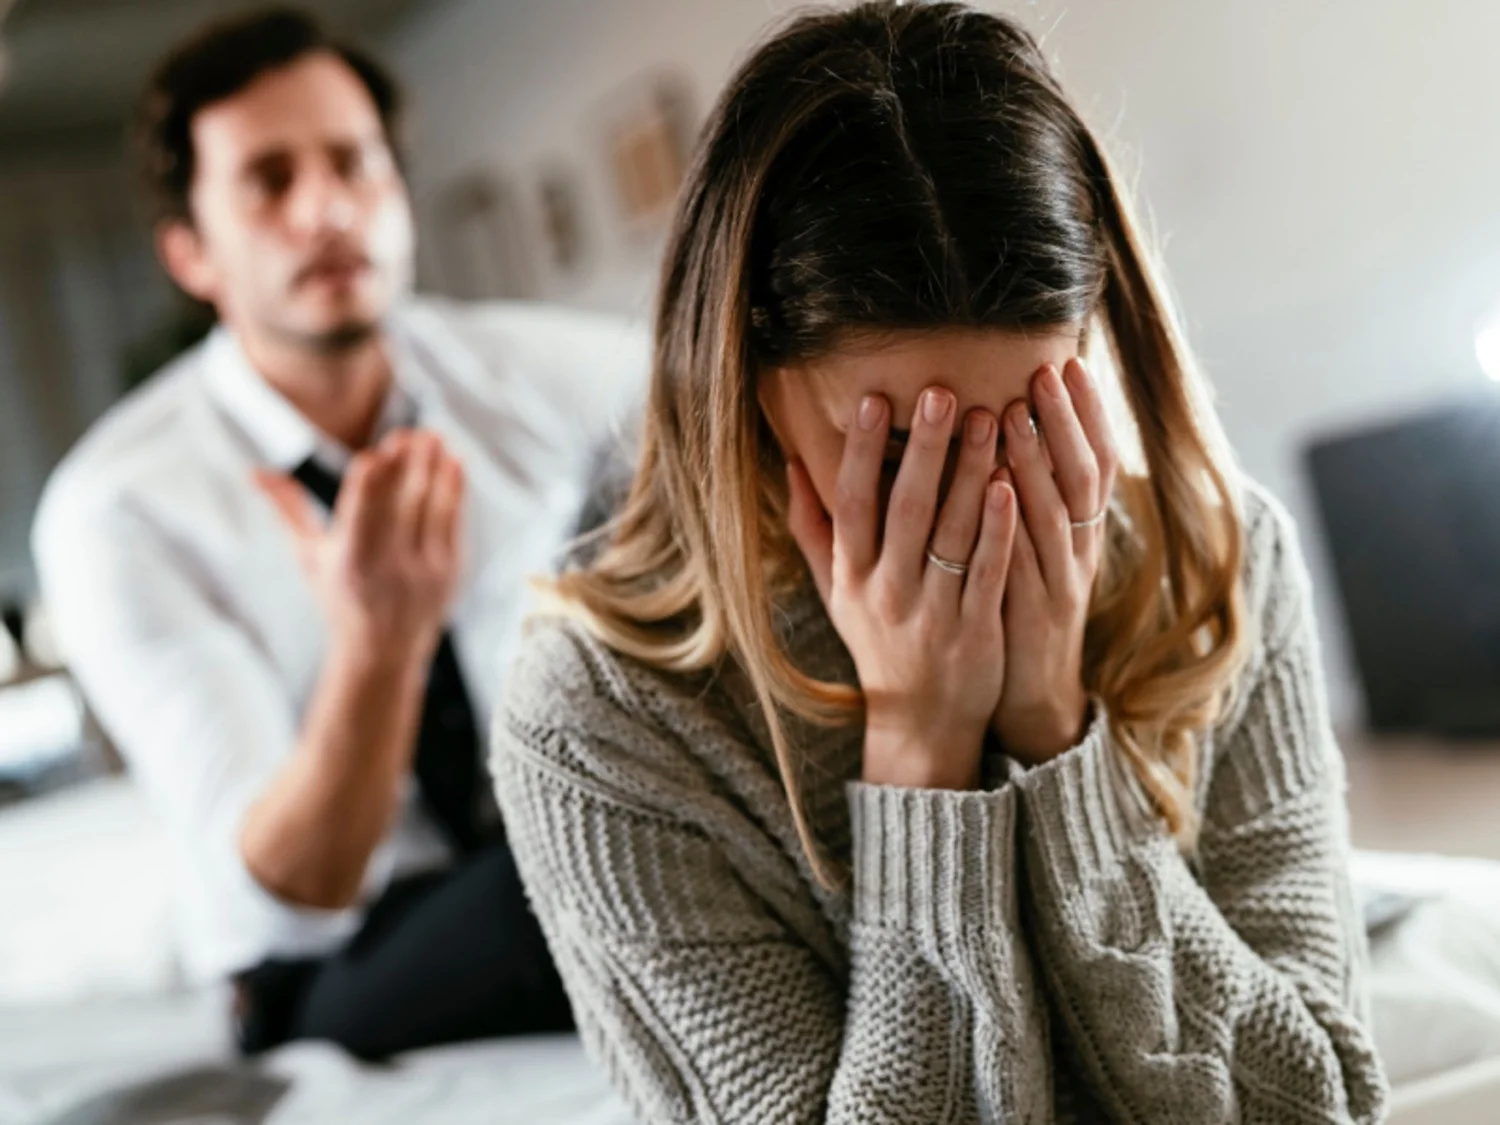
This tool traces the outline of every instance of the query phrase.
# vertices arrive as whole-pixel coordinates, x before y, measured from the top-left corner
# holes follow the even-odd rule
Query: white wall
[[[1300,469],[1299,450],[1309,434],[1413,407],[1484,383],[1472,354],[1475,321],[1500,299],[1500,6],[1485,0],[1262,0],[1253,4],[1222,0],[1038,0],[1006,6],[1043,33],[1071,91],[1139,173],[1196,346],[1218,390],[1225,423],[1246,467],[1281,494],[1301,517],[1321,595],[1335,709],[1346,715],[1357,705],[1333,592]],[[413,166],[419,207],[452,175],[487,163],[513,172],[522,184],[546,161],[566,157],[585,175],[595,262],[586,282],[549,281],[548,295],[580,304],[645,312],[650,302],[651,248],[632,247],[617,234],[604,186],[597,121],[612,92],[652,66],[674,65],[694,80],[703,111],[758,30],[791,6],[776,0],[451,0],[409,21],[393,40],[396,64],[412,85],[417,116]]]

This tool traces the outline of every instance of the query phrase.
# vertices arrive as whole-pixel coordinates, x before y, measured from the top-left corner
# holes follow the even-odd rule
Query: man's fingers
[[[454,560],[458,554],[461,532],[463,502],[466,489],[466,479],[461,463],[450,454],[441,454],[435,465],[423,528],[423,550],[429,557],[439,562]]]
[[[809,475],[800,460],[792,459],[787,464],[788,504],[788,524],[790,532],[806,559],[821,598],[826,606],[831,598],[834,540],[834,526],[817,495]]]
[[[304,488],[299,482],[284,474],[257,468],[253,474],[253,482],[275,507],[283,522],[299,543],[305,543],[320,534],[323,529],[314,512],[312,503]]]
[[[427,540],[424,524],[428,518],[434,477],[444,452],[441,440],[429,431],[418,431],[412,435],[409,441],[395,500],[395,515],[398,538],[414,550],[422,550]]]
[[[383,446],[354,455],[346,472],[335,511],[335,524],[348,539],[350,556],[358,563],[367,563],[378,557],[384,539],[388,534],[393,514],[396,488],[399,483],[403,454]]]

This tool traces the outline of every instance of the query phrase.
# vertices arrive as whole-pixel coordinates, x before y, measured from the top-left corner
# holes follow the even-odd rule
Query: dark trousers
[[[330,1039],[360,1058],[377,1059],[420,1047],[488,1037],[572,1029],[572,1014],[535,918],[529,909],[510,851],[502,841],[445,870],[395,882],[372,907],[361,930],[341,952],[316,960],[270,961],[236,976],[236,1032],[241,1050],[250,1055],[294,1039]]]

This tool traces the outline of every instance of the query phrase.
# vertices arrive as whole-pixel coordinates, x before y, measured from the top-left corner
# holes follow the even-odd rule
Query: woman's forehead
[[[803,366],[810,388],[826,411],[840,424],[845,424],[860,399],[869,394],[881,394],[890,401],[896,423],[913,411],[923,389],[940,385],[954,393],[961,413],[979,407],[998,414],[1011,402],[1027,397],[1031,378],[1047,363],[1060,368],[1079,351],[1080,330],[1067,327],[1054,330],[1026,332],[966,329],[891,332],[854,338],[833,352]]]

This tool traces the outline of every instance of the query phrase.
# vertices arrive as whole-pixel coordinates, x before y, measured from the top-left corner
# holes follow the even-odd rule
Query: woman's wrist
[[[861,779],[870,784],[921,789],[973,790],[979,787],[984,731],[916,731],[880,725],[866,725]]]
[[[1077,700],[1009,714],[1003,730],[997,728],[994,732],[1006,754],[1026,764],[1035,764],[1052,759],[1078,745],[1087,732],[1093,709],[1090,697],[1082,694]]]

